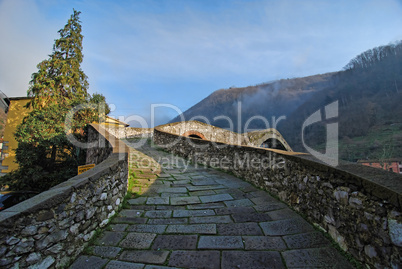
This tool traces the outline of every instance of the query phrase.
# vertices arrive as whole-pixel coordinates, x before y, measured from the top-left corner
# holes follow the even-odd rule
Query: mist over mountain
[[[241,88],[234,88],[217,90],[209,96],[186,111],[183,114],[185,120],[195,119],[201,121],[223,128],[232,129],[228,121],[219,117],[225,116],[231,119],[233,131],[243,132],[245,128],[245,123],[253,117],[258,116],[262,116],[269,120],[269,124],[272,125],[272,117],[278,118],[281,116],[288,115],[294,111],[316,93],[322,90],[333,83],[332,77],[334,73],[324,74],[300,78],[288,79],[284,79],[252,86]],[[261,129],[270,128],[261,119],[256,119],[249,122],[248,128],[257,129]],[[180,121],[180,115],[171,121],[172,122]]]
[[[180,115],[186,120],[194,119],[216,126],[239,132],[276,127],[295,151],[305,151],[302,139],[302,124],[314,112],[333,102],[338,101],[339,113],[337,120],[339,124],[340,152],[343,159],[354,161],[358,159],[401,157],[402,147],[402,41],[391,45],[377,47],[362,53],[351,60],[342,71],[305,77],[279,80],[248,87],[223,89],[216,91]],[[326,135],[326,120],[312,125],[304,130],[305,139],[304,143],[321,150],[325,150],[324,146]],[[181,121],[181,117],[176,117],[171,122]]]

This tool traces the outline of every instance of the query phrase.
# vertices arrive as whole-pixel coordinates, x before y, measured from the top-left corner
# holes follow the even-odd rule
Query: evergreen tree
[[[85,152],[70,143],[65,132],[65,122],[67,113],[75,106],[90,103],[100,105],[105,101],[104,95],[96,94],[92,97],[87,92],[88,85],[87,78],[80,66],[83,60],[81,27],[79,18],[80,12],[74,11],[64,28],[58,31],[60,38],[54,41],[53,52],[48,58],[37,65],[38,71],[32,75],[28,96],[32,97],[32,101],[27,106],[32,110],[18,127],[15,136],[19,144],[16,153],[16,159],[19,165],[18,170],[3,177],[1,181],[8,184],[11,189],[35,189],[40,191],[45,190],[75,175],[77,170],[77,166],[84,163]],[[87,124],[99,120],[96,110],[88,108],[79,110],[74,114],[70,135],[73,134],[78,141],[85,141],[85,128]]]
[[[45,60],[38,64],[38,72],[32,75],[31,87],[28,91],[28,96],[34,97],[33,101],[29,104],[35,109],[43,109],[50,103],[56,103],[60,106],[69,106],[78,104],[87,101],[89,97],[87,90],[88,84],[87,77],[81,69],[80,65],[83,59],[82,48],[82,43],[83,37],[81,33],[81,27],[79,19],[80,12],[75,11],[63,29],[59,30],[60,38],[56,40],[53,48],[53,52],[49,59]]]

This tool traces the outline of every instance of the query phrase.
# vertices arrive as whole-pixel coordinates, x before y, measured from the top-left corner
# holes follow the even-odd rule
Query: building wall
[[[386,162],[382,164],[378,162],[359,162],[363,165],[372,167],[377,168],[383,169],[389,171],[397,173],[402,174],[402,165],[397,161],[394,161],[390,162]]]
[[[29,98],[18,98],[12,99],[11,97],[9,109],[7,116],[7,121],[4,133],[4,138],[2,156],[6,156],[2,162],[2,173],[8,173],[18,168],[18,165],[15,161],[15,150],[18,146],[18,143],[15,139],[14,134],[16,131],[17,127],[22,121],[25,116],[27,116],[30,111],[31,110],[24,107],[31,99]]]
[[[100,124],[108,126],[125,127],[128,127],[129,125],[123,122],[108,116],[107,115],[105,121]]]

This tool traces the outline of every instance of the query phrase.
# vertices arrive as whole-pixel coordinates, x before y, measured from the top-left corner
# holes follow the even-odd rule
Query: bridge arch
[[[250,144],[256,147],[259,147],[276,149],[288,151],[293,151],[289,145],[280,133],[276,129],[272,128],[268,129],[262,130],[260,130],[248,133],[247,132]]]
[[[192,138],[196,138],[204,140],[206,140],[205,136],[201,133],[200,132],[191,130],[192,131],[188,131],[181,135],[183,136]]]
[[[260,146],[260,147],[267,148],[277,149],[282,150],[287,150],[285,146],[279,140],[275,138],[267,138]]]

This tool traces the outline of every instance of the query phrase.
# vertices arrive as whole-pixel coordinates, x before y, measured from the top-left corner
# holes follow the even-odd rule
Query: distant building
[[[106,116],[105,121],[105,122],[100,123],[102,124],[115,127],[127,127],[130,125],[126,123],[119,120],[113,118],[109,116]]]
[[[18,143],[15,139],[14,134],[16,131],[17,126],[21,123],[25,116],[27,116],[30,111],[31,110],[25,107],[28,102],[33,98],[30,97],[12,97],[7,99],[10,101],[8,109],[6,126],[4,131],[2,152],[1,173],[0,175],[3,175],[17,169],[18,165],[15,158],[15,151],[18,147]]]
[[[14,97],[6,99],[8,103],[9,101],[8,107],[7,120],[4,132],[3,141],[2,147],[0,147],[1,157],[1,163],[0,167],[1,171],[0,176],[10,172],[19,168],[17,162],[16,164],[15,151],[18,147],[18,143],[15,139],[14,134],[17,128],[21,123],[25,116],[27,116],[31,110],[25,107],[28,102],[33,99],[31,97]],[[116,119],[106,116],[105,122],[101,124],[112,126],[121,127],[125,127],[129,126],[129,125]],[[0,107],[2,104],[0,101]]]
[[[376,160],[360,160],[357,162],[363,165],[372,167],[376,168],[380,168],[385,170],[397,173],[402,174],[402,159],[396,158],[392,158],[394,159]]]

